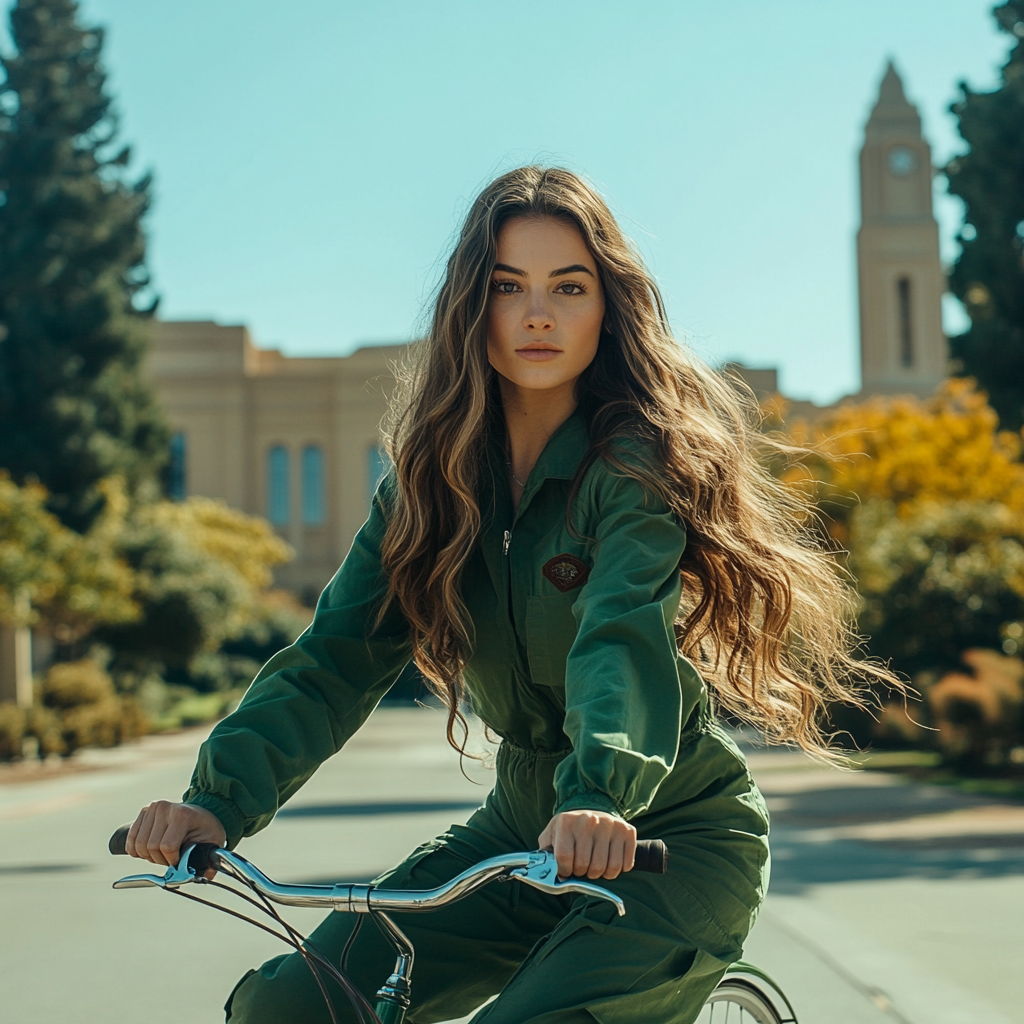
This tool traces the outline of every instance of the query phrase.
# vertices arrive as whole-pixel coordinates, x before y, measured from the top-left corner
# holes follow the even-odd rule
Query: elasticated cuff
[[[600,811],[612,814],[620,818],[625,819],[620,809],[612,798],[605,794],[595,791],[584,791],[571,796],[560,803],[555,809],[554,814],[575,810],[591,810]]]
[[[202,807],[212,812],[221,822],[224,827],[227,838],[227,849],[233,849],[244,835],[245,821],[244,817],[234,804],[216,795],[208,793],[195,793],[187,796],[183,802]]]

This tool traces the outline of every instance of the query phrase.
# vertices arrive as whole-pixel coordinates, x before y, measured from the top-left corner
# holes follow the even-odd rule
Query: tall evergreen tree
[[[952,160],[945,169],[951,193],[960,197],[966,205],[965,223],[959,238],[962,249],[950,279],[951,289],[965,305],[973,323],[967,332],[951,340],[952,354],[960,361],[963,374],[976,377],[987,391],[1004,427],[1018,430],[1024,422],[1024,0],[1010,0],[992,11],[1001,29],[1017,40],[1002,71],[1002,84],[993,92],[977,93],[961,82],[962,98],[951,106],[970,151]]]
[[[146,337],[144,321],[154,313],[156,302],[140,308],[149,283],[142,220],[150,204],[151,176],[132,181],[128,175],[129,149],[116,144],[118,126],[101,61],[103,29],[80,25],[76,0],[16,0],[9,17],[15,55],[0,60],[5,76],[0,85],[0,463],[17,480],[35,476],[51,491],[51,506],[64,522],[80,530],[89,523],[103,503],[95,483],[109,474],[121,474],[133,489],[156,477],[165,458],[167,434],[153,391],[140,372]]]

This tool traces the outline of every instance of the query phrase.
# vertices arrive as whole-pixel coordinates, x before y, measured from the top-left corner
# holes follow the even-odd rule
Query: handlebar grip
[[[212,869],[216,871],[219,867],[219,862],[213,863],[210,856],[218,849],[217,844],[201,843],[196,844],[189,857],[189,866],[195,871],[197,876],[203,875],[206,871]]]
[[[211,868],[217,869],[211,862],[211,854],[218,849],[217,844],[196,844],[189,858],[189,864],[199,876]],[[131,825],[127,824],[118,828],[108,840],[108,851],[114,855],[126,855],[126,841]]]
[[[126,855],[126,840],[131,827],[130,823],[121,826],[113,833],[108,842],[108,850],[113,855]]]
[[[669,852],[665,843],[660,840],[637,841],[633,870],[661,874],[667,873]]]

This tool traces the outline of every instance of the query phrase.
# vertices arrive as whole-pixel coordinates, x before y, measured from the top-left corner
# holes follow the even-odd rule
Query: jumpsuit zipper
[[[518,642],[518,633],[516,628],[513,610],[513,595],[511,575],[511,561],[509,557],[509,549],[512,537],[512,530],[505,530],[503,537],[503,554],[505,561],[505,565],[507,581],[507,606],[509,622],[512,628],[513,634]]]

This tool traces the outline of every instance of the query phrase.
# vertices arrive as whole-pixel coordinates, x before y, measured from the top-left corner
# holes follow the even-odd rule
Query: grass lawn
[[[1014,776],[980,775],[965,775],[942,763],[940,754],[933,751],[908,750],[854,752],[849,758],[852,763],[868,770],[878,770],[907,775],[915,780],[932,784],[953,786],[961,791],[1005,798],[1024,800],[1024,768],[1014,765]]]

